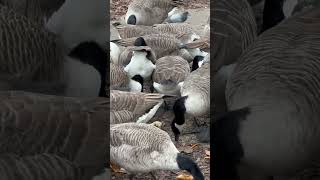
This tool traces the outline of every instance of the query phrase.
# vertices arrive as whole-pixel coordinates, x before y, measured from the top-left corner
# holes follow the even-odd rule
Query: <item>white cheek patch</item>
[[[179,130],[180,133],[182,133],[185,125],[185,123],[181,125],[179,125],[175,123],[175,127]]]
[[[99,92],[101,84],[101,77],[99,72],[92,66],[78,61],[78,60],[67,57],[65,62],[64,65],[64,69],[65,79],[67,84],[66,85],[65,95],[68,96],[76,96],[93,97],[97,97],[99,94]]]
[[[133,92],[141,92],[142,88],[142,86],[139,82],[132,80],[130,80],[129,85],[130,91]]]

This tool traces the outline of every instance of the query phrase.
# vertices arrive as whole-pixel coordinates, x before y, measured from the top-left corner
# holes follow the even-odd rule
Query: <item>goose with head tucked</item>
[[[104,83],[105,72],[103,69],[106,65],[106,60],[108,56],[107,52],[94,42],[83,42],[74,47],[70,52],[67,51],[59,36],[47,31],[46,29],[23,16],[4,6],[0,6],[0,13],[1,17],[0,22],[2,33],[0,37],[1,41],[0,46],[0,61],[1,67],[0,82],[2,90],[22,90],[34,92],[72,96],[103,96],[101,89]]]
[[[150,26],[154,24],[158,24],[163,22],[168,16],[168,13],[177,5],[181,3],[181,0],[133,0],[129,5],[125,16],[125,20],[126,24],[139,25],[145,25]],[[177,14],[178,17],[185,14]]]
[[[112,63],[110,63],[110,89],[117,90],[127,91],[136,92],[143,92],[143,81],[144,83],[143,77],[139,76],[141,75],[136,75],[131,78],[129,78],[127,74],[124,70],[124,67],[116,65]]]
[[[108,146],[106,133],[107,131],[109,99],[96,97],[92,98],[80,98],[56,96],[20,91],[0,91],[0,111],[2,116],[0,137],[1,145],[0,150],[1,154],[13,154],[23,158],[31,156],[29,160],[34,156],[42,156],[42,154],[49,153],[57,158],[44,157],[44,160],[62,162],[54,167],[47,166],[46,162],[42,161],[34,164],[38,167],[44,166],[41,170],[31,166],[27,167],[20,164],[22,169],[15,168],[11,169],[7,167],[1,170],[0,174],[6,171],[12,175],[11,173],[21,173],[27,179],[34,179],[29,176],[46,176],[46,174],[36,174],[28,173],[25,168],[29,168],[33,172],[40,172],[47,168],[49,174],[57,173],[55,179],[59,175],[63,176],[64,173],[69,173],[70,177],[73,173],[81,175],[82,178],[89,179],[103,171],[108,161]],[[74,172],[57,169],[59,165],[77,170],[81,170],[81,172]],[[8,165],[14,165],[12,160]],[[5,161],[1,160],[0,167]],[[44,177],[38,179],[47,179]],[[0,177],[5,179],[5,176]]]
[[[128,111],[136,118],[136,122],[141,123],[145,123],[149,121],[156,113],[157,111],[164,102],[165,95],[156,93],[152,93],[132,92],[128,92],[115,90],[111,90],[110,93],[111,97],[111,110],[114,111],[121,111],[123,110]],[[127,113],[129,112],[125,112],[123,113]]]
[[[319,90],[320,78],[319,74],[320,60],[320,11],[319,7],[291,17],[261,34],[252,46],[250,46],[240,58],[227,84],[226,91],[227,113],[223,115],[214,123],[212,136],[216,151],[216,168],[215,179],[235,179],[244,178],[249,180],[255,177],[265,178],[272,176],[281,176],[285,178],[289,178],[306,169],[313,168],[320,160],[316,154],[320,149],[318,142],[319,136],[319,113],[318,108],[320,104],[319,99],[320,95]]]
[[[191,115],[195,117],[209,117],[210,101],[210,65],[211,64],[207,63],[191,73],[185,80],[180,90],[181,97],[175,101],[173,106],[174,118],[171,123],[171,128],[175,136],[175,140],[178,141],[180,135],[183,131],[185,123],[185,114]]]
[[[184,81],[190,73],[190,68],[188,63],[186,60],[179,56],[166,56],[161,58],[156,61],[156,68],[153,73],[152,77],[153,83],[153,88],[158,92],[162,94],[180,95],[180,89]]]
[[[110,134],[110,161],[122,167],[130,173],[145,173],[160,170],[185,170],[192,174],[194,180],[204,180],[204,176],[196,163],[189,157],[179,152],[173,143],[168,133],[154,126],[154,125],[138,123],[124,123],[122,124],[111,125]]]
[[[150,34],[139,37],[135,37],[131,38],[115,40],[111,41],[122,46],[148,46],[154,51],[157,58],[160,58],[169,55],[174,55],[178,54],[181,50],[188,50],[188,51],[191,55],[193,57],[197,55],[203,55],[203,52],[198,48],[203,46],[206,42],[199,40],[195,43],[196,42],[186,43],[182,43],[175,35],[169,34],[165,34],[161,33],[163,34]]]
[[[138,47],[134,47],[131,49],[132,53],[132,55],[129,50],[128,53],[128,57],[124,60],[129,60],[129,58],[130,58],[130,62],[126,65],[124,69],[127,73],[130,78],[132,78],[137,75],[141,76],[144,79],[149,79],[151,76],[155,68],[154,64],[156,60],[156,56],[151,48],[147,46],[140,46]],[[122,56],[119,58],[123,58]],[[130,56],[130,54],[131,55],[131,59]]]

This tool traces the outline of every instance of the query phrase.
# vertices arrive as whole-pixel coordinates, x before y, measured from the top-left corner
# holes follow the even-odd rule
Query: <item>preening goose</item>
[[[2,154],[11,153],[20,157],[40,155],[44,153],[49,153],[60,158],[65,159],[65,164],[68,160],[70,168],[78,169],[82,169],[81,175],[83,179],[88,179],[100,173],[104,168],[108,162],[107,141],[107,135],[106,137],[108,119],[107,119],[109,104],[109,99],[105,98],[75,98],[29,93],[21,91],[0,91],[0,110],[2,117],[0,138],[1,144],[0,151]],[[23,171],[24,175],[32,176],[29,172]],[[59,171],[58,169],[49,169],[52,171]],[[33,169],[33,171],[40,171],[40,169]],[[38,166],[42,165],[39,161]],[[57,175],[63,172],[58,172]]]
[[[249,45],[253,43],[257,35],[257,29],[254,15],[250,5],[248,4],[247,0],[215,0],[215,6],[210,10],[211,14],[215,14],[215,16],[211,16],[212,20],[211,19],[213,29],[212,34],[215,39],[213,48],[212,52],[214,61],[213,70],[215,72],[221,68],[221,66],[231,64],[237,61],[238,58],[242,53]]]
[[[226,101],[229,112],[217,120],[214,126],[212,135],[216,151],[216,157],[215,161],[216,171],[212,178],[219,179],[236,179],[244,177],[251,180],[252,172],[261,172],[255,177],[265,178],[269,176],[281,176],[289,179],[298,172],[311,167],[320,160],[318,156],[314,154],[320,150],[318,142],[320,136],[319,113],[318,108],[320,104],[319,99],[320,95],[319,90],[320,78],[319,74],[320,60],[320,8],[314,8],[313,10],[291,17],[260,35],[253,45],[249,47],[240,58],[227,84],[226,93]],[[237,172],[238,167],[251,173]]]
[[[195,180],[204,180],[204,176],[195,162],[187,156],[180,153],[173,143],[168,133],[152,125],[139,123],[124,123],[122,124],[111,125],[110,132],[110,161],[122,167],[127,171],[131,173],[137,173],[141,172],[145,173],[157,170],[186,170],[191,173]]]
[[[127,91],[138,92],[142,92],[143,90],[143,78],[139,75],[135,75],[135,76],[131,78],[130,79],[122,66],[114,65],[112,62],[110,65],[110,89]]]
[[[186,60],[179,56],[166,56],[161,58],[156,61],[156,67],[154,71],[152,76],[153,84],[153,88],[158,92],[162,94],[180,95],[180,89],[183,82],[187,77],[190,73],[190,68],[188,63]]]
[[[116,90],[112,90],[110,91],[111,97],[111,110],[114,111],[118,111],[125,110],[130,111],[137,120],[136,121],[136,122],[141,123],[146,123],[152,118],[163,103],[164,101],[165,95],[161,94],[152,93],[130,92],[120,91]]]
[[[199,40],[198,43],[192,43],[192,47],[189,47],[189,43],[183,43],[175,36],[171,34],[150,34],[143,36],[124,39],[114,40],[113,42],[122,46],[148,46],[154,51],[157,58],[160,58],[174,53],[178,54],[181,49],[187,49],[193,57],[197,55],[202,55],[202,54],[198,47],[202,46],[204,42],[203,42]]]
[[[155,67],[154,62],[155,64],[156,57],[153,51],[150,47],[146,46],[138,46],[140,47],[135,47],[131,48],[132,54],[128,50],[128,56],[132,55],[128,64],[129,65],[126,65],[124,69],[127,73],[130,78],[134,77],[134,76],[138,75],[145,79],[149,79],[150,78]],[[119,58],[123,58],[122,56]],[[125,58],[128,59],[129,57]]]
[[[181,0],[134,0],[129,4],[127,12],[125,16],[125,20],[126,24],[139,25],[145,25],[150,26],[150,25],[162,23],[167,17],[169,12],[177,5],[181,3]]]
[[[209,117],[210,99],[210,64],[207,63],[202,66],[196,70],[191,73],[185,80],[180,90],[181,97],[175,101],[173,108],[174,113],[175,117],[172,121],[171,126],[173,132],[175,136],[175,140],[178,141],[179,139],[179,135],[182,133],[185,122],[185,113],[189,114],[195,117]]]

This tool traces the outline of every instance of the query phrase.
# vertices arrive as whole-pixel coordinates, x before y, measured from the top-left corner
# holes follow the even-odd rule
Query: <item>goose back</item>
[[[0,45],[0,62],[1,66],[0,68],[2,76],[1,80],[9,80],[9,83],[21,80],[29,82],[34,81],[61,81],[63,76],[62,72],[63,58],[64,51],[57,37],[43,28],[33,23],[26,18],[16,13],[4,6],[0,6],[0,22],[1,32],[0,36],[1,40]]]
[[[215,40],[213,48],[214,71],[218,71],[221,66],[230,64],[235,62],[245,49],[256,39],[257,29],[254,15],[251,7],[246,0],[218,0],[213,3],[215,4],[210,11],[215,16],[212,16],[212,27],[214,27],[212,31]]]
[[[2,127],[0,136],[1,144],[0,152],[3,154],[8,153],[13,153],[20,156],[34,155],[44,153],[54,154],[66,159],[86,169],[90,172],[94,174],[103,169],[107,155],[107,143],[105,134],[107,125],[107,115],[109,104],[109,100],[105,98],[74,98],[37,94],[20,91],[2,91],[0,94],[0,110],[2,119],[1,126]]]
[[[110,95],[111,93],[111,109],[114,110],[128,110],[134,113],[134,114],[141,115],[145,113],[156,105],[162,102],[163,100],[163,96],[165,95],[153,93],[128,92],[115,90],[111,90]]]
[[[156,64],[156,68],[154,72],[152,77],[153,81],[162,84],[162,81],[169,81],[177,85],[179,83],[185,80],[186,78],[190,73],[190,67],[187,61],[181,57],[179,56],[166,56],[157,60]]]
[[[29,180],[33,179],[60,180],[64,179],[75,180],[80,180],[84,179],[82,172],[80,167],[73,163],[67,160],[56,155],[50,154],[41,154],[33,156],[28,156],[20,157],[16,155],[12,154],[5,154],[0,156],[0,163],[1,171],[0,173],[2,180]]]
[[[314,153],[320,151],[320,146],[316,143],[320,136],[319,130],[320,124],[318,120],[320,115],[318,108],[320,106],[319,95],[320,77],[318,71],[320,67],[320,20],[320,8],[316,8],[311,11],[291,17],[274,27],[264,32],[256,41],[240,58],[227,84],[226,93],[227,106],[229,110],[241,109],[246,107],[250,108],[250,113],[246,116],[245,120],[241,122],[241,126],[239,138],[244,149],[244,156],[241,161],[252,167],[259,168],[269,175],[290,175],[312,165],[312,162],[319,162],[320,158]],[[258,148],[251,148],[256,146],[262,138],[265,142]],[[256,139],[251,139],[252,136],[260,137]],[[299,157],[295,156],[299,152]]]

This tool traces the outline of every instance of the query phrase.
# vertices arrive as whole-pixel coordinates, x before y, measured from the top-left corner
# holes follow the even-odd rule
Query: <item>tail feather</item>
[[[205,49],[210,47],[209,43],[210,44],[208,39],[207,38],[205,39],[200,39],[186,44],[182,44],[180,47],[180,49],[194,49],[196,48]]]

